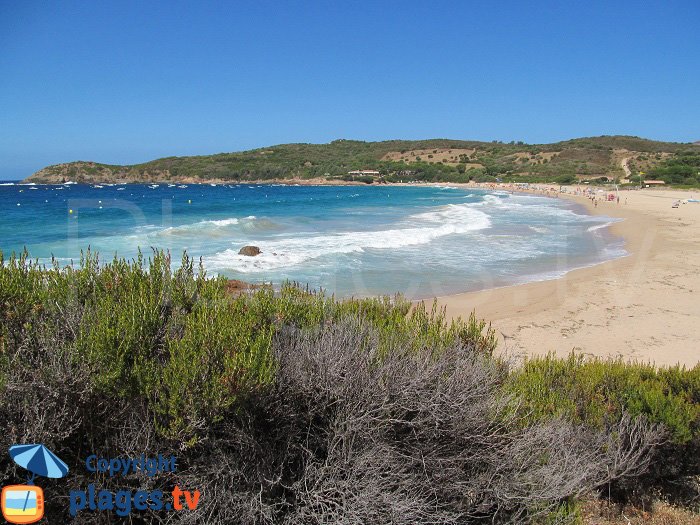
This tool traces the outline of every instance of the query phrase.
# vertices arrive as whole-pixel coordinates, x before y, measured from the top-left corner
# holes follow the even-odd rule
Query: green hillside
[[[447,181],[488,180],[555,181],[605,177],[611,179],[625,177],[622,161],[641,172],[658,167],[679,155],[700,155],[700,145],[662,142],[627,136],[602,136],[576,139],[550,144],[535,144],[467,141],[436,139],[416,141],[396,140],[377,142],[337,140],[327,144],[285,144],[241,152],[185,157],[169,157],[129,166],[110,165],[83,161],[48,166],[26,179],[35,182],[64,182],[69,180],[77,182],[223,181],[303,179],[330,179],[349,180],[354,178],[347,173],[354,170],[378,170],[382,177],[359,177],[365,182],[381,179],[389,182],[403,180]],[[687,169],[681,180],[689,179]]]

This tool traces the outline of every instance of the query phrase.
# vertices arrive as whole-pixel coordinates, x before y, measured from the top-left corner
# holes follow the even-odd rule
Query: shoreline
[[[681,364],[691,368],[700,362],[700,294],[700,268],[700,248],[694,240],[700,238],[700,205],[690,203],[671,208],[673,201],[689,198],[692,192],[677,190],[620,191],[621,202],[603,201],[596,206],[586,197],[563,193],[558,196],[583,205],[588,213],[624,219],[608,226],[609,232],[622,238],[628,255],[590,266],[569,271],[561,277],[434,298],[450,317],[466,317],[472,312],[492,323],[498,334],[500,346],[506,353],[517,358],[550,353],[563,357],[573,351],[591,356],[612,357],[653,363],[662,366]],[[549,185],[537,185],[550,191],[525,191],[550,197],[559,188]],[[510,191],[512,187],[503,184],[486,186],[490,189]],[[474,188],[480,186],[452,184],[456,187]]]
[[[620,192],[621,202],[599,201],[597,208],[587,197],[560,192],[558,185],[533,184],[526,188],[511,184],[431,183],[426,185],[464,189],[482,189],[563,198],[584,207],[587,213],[623,219],[606,227],[606,233],[622,238],[627,255],[580,268],[566,269],[563,275],[528,282],[415,300],[429,303],[434,299],[446,310],[448,317],[468,317],[473,310],[478,317],[490,321],[497,332],[502,350],[515,358],[552,353],[562,357],[573,351],[591,356],[616,357],[666,366],[680,364],[690,367],[700,363],[700,273],[700,209],[699,203],[680,204],[679,208],[670,208],[674,201],[698,197],[700,191],[665,189],[625,190]],[[248,181],[242,184],[276,184],[276,181]],[[329,185],[317,180],[305,180],[306,185]],[[397,183],[386,186],[424,186],[424,184]],[[301,184],[301,181],[287,180],[287,184]],[[342,182],[344,186],[365,185]],[[594,189],[578,185],[581,190]],[[570,193],[576,187],[568,186]]]

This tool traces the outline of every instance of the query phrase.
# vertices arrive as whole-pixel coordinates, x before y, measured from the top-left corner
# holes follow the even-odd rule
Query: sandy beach
[[[587,197],[565,194],[560,196],[586,206],[589,212],[624,219],[610,226],[611,233],[623,237],[629,256],[587,268],[571,271],[562,278],[439,298],[439,305],[445,306],[449,316],[467,316],[474,309],[478,317],[491,321],[499,336],[501,348],[510,355],[519,356],[552,353],[562,356],[574,351],[592,356],[615,357],[664,365],[682,364],[691,367],[700,362],[700,203],[684,203],[672,209],[673,201],[700,197],[697,191],[644,189],[620,192],[620,202],[599,202],[596,207]]]

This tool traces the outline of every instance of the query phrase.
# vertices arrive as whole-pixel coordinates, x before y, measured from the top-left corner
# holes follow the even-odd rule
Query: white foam
[[[262,252],[259,256],[253,257],[239,255],[237,249],[228,249],[206,258],[206,266],[214,271],[227,269],[247,273],[260,272],[299,264],[309,260],[329,255],[340,254],[361,253],[368,249],[379,250],[394,249],[427,244],[436,239],[450,235],[462,234],[487,228],[492,224],[485,213],[460,205],[451,204],[434,211],[417,214],[410,217],[403,223],[408,227],[374,231],[355,231],[333,234],[301,235],[281,240],[258,240],[247,243],[259,246]]]
[[[585,231],[589,232],[594,232],[594,231],[606,228],[619,221],[610,221],[604,223],[595,225],[590,227]]]
[[[257,218],[254,216],[249,216],[241,219],[235,217],[216,220],[206,220],[185,224],[163,228],[155,225],[147,225],[138,228],[139,233],[146,233],[149,235],[161,236],[159,235],[171,236],[200,235],[206,232],[215,236],[227,235],[225,231],[219,232],[219,230],[225,230],[226,227],[237,225],[242,223],[242,226],[249,224]]]
[[[239,219],[235,218],[230,218],[228,219],[216,220],[202,221],[202,223],[206,224],[210,224],[221,227],[237,224],[239,223]]]
[[[509,196],[506,198],[499,197],[493,194],[485,194],[482,201],[468,204],[469,206],[477,208],[495,208],[502,212],[525,213],[531,216],[547,217],[557,221],[578,222],[590,222],[599,223],[602,217],[584,214],[580,214],[567,207],[552,205],[552,198],[526,195],[521,195]],[[602,220],[610,220],[607,217]]]
[[[443,206],[431,211],[419,213],[411,216],[411,219],[443,224],[452,224],[458,227],[463,232],[488,228],[491,224],[488,214],[474,208],[470,202],[464,204],[450,204]]]
[[[13,186],[16,184],[12,182],[2,182],[4,183],[0,183],[0,186]]]

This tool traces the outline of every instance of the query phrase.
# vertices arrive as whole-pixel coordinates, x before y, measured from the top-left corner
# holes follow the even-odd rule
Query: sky
[[[679,142],[700,141],[700,3],[696,1],[594,1],[520,2],[454,1],[217,1],[64,1],[0,0],[0,179],[20,179],[49,164],[79,160],[121,164],[142,162],[164,156],[220,153],[291,142],[325,143],[338,138],[365,140],[445,138],[544,143],[584,136],[626,134]]]

